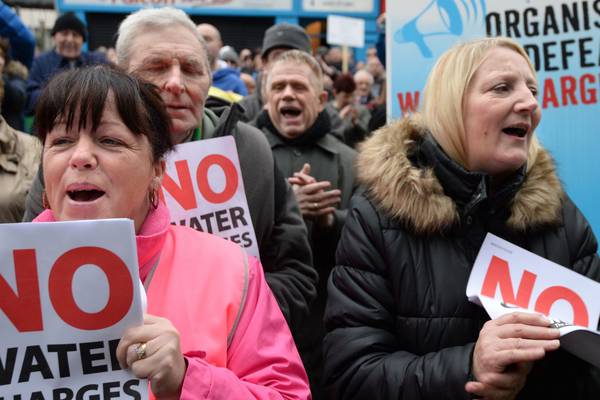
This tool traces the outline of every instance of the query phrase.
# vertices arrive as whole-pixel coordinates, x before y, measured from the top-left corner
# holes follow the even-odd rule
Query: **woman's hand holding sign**
[[[152,392],[158,399],[179,399],[181,389],[186,369],[186,363],[180,348],[179,332],[168,319],[145,314],[144,325],[128,329],[121,339],[116,352],[120,365],[124,368],[130,368],[136,377],[150,379]]]
[[[516,312],[486,322],[481,331],[475,346],[472,358],[472,373],[477,381],[467,383],[465,391],[486,399],[513,399],[520,391],[525,384],[527,375],[531,369],[534,361],[541,359],[545,356],[546,352],[558,349],[560,345],[559,338],[560,334],[559,330],[549,327],[551,323],[544,315]]]

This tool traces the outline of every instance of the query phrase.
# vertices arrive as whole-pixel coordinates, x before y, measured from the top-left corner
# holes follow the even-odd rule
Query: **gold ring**
[[[146,356],[146,350],[147,344],[145,343],[140,343],[135,347],[135,351],[139,360],[141,360],[145,358]]]

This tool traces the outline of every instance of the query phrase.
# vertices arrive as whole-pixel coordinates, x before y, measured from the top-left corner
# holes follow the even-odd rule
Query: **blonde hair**
[[[437,61],[430,73],[423,92],[421,111],[423,121],[439,144],[450,157],[468,169],[463,118],[464,95],[475,73],[486,57],[489,51],[495,48],[506,48],[514,51],[523,57],[528,64],[532,73],[536,76],[535,70],[526,52],[520,44],[511,39],[502,37],[480,39],[458,44],[446,51]],[[533,165],[539,149],[539,143],[534,133],[531,139],[528,156],[528,166]]]

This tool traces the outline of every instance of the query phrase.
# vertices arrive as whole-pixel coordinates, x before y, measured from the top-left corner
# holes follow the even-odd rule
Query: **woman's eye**
[[[103,144],[111,146],[118,146],[122,145],[122,142],[119,140],[114,138],[108,137],[104,137],[100,139],[100,142]]]
[[[71,142],[71,140],[67,137],[59,137],[51,140],[51,145],[54,146],[58,146],[67,144]]]
[[[509,88],[507,84],[501,84],[497,85],[492,89],[496,92],[505,92],[509,90]]]
[[[537,87],[530,87],[530,90],[533,95],[533,96],[537,96],[538,92],[538,91]]]

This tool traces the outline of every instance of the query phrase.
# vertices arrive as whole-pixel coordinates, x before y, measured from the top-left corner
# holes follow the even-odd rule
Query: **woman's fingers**
[[[117,360],[122,368],[128,368],[130,365],[130,353],[132,348],[144,343],[146,343],[160,334],[162,328],[159,324],[160,320],[159,318],[148,314],[144,314],[144,324],[139,326],[128,328],[123,335],[117,347],[116,352]]]
[[[498,337],[503,339],[508,338],[518,338],[542,340],[547,340],[558,339],[560,336],[560,331],[555,328],[536,326],[521,324],[505,324],[503,325],[499,325],[498,330]]]
[[[509,338],[502,340],[498,343],[497,350],[501,351],[504,350],[519,350],[535,348],[541,348],[547,351],[552,351],[558,349],[560,346],[560,342],[558,339],[550,340],[526,339],[518,337],[520,338]]]
[[[560,347],[559,337],[561,333],[556,329],[549,327],[550,321],[541,315],[528,313],[511,313],[494,320],[488,321],[481,330],[473,354],[473,374],[480,382],[484,377],[495,376],[489,374],[505,373],[506,369],[517,363],[529,363],[543,358],[547,352],[555,350]]]
[[[144,325],[127,330],[117,348],[117,356],[122,367],[131,369],[134,375],[140,378],[146,378],[150,380],[153,393],[157,396],[164,394],[172,395],[178,393],[182,383],[186,368],[185,361],[180,348],[178,332],[168,319],[147,315],[144,319]]]
[[[546,317],[540,314],[519,312],[515,312],[503,315],[498,318],[491,321],[489,321],[497,325],[514,324],[521,324],[533,326],[550,327],[551,321]]]

